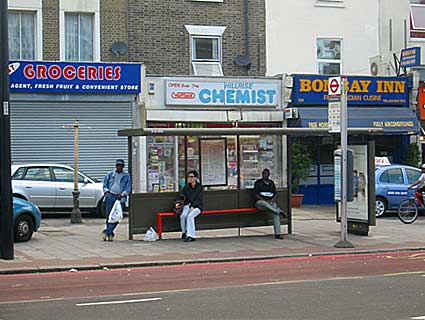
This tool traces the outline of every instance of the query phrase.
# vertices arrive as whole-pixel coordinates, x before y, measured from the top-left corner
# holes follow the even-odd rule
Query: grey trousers
[[[255,203],[255,207],[260,210],[264,211],[268,211],[273,213],[274,223],[274,231],[275,235],[279,235],[281,234],[281,230],[280,215],[281,210],[275,202],[269,202],[262,200],[260,200]]]

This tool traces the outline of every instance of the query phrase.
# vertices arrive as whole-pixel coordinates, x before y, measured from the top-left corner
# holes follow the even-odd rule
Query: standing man
[[[107,173],[104,179],[103,186],[105,207],[106,219],[106,229],[102,232],[101,236],[104,241],[113,241],[114,237],[114,231],[118,224],[119,223],[109,223],[108,221],[110,213],[114,204],[116,200],[120,201],[123,211],[124,211],[126,201],[131,189],[130,175],[124,171],[125,162],[121,159],[116,160],[116,161],[116,169]]]
[[[274,219],[274,231],[276,239],[283,239],[281,233],[280,214],[286,216],[284,213],[273,200],[276,194],[276,188],[273,180],[269,179],[270,175],[269,169],[264,169],[262,172],[262,178],[257,180],[254,185],[254,193],[255,207],[262,211],[272,212]]]

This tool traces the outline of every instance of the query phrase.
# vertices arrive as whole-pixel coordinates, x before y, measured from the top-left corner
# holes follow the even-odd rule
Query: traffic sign
[[[340,96],[341,94],[341,77],[330,77],[329,80],[328,88],[328,92],[329,96]]]

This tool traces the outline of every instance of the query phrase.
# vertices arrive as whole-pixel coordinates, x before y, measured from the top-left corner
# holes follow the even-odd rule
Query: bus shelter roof
[[[329,134],[329,128],[282,128],[278,127],[268,128],[245,128],[233,127],[231,128],[143,128],[123,129],[118,131],[119,136],[135,137],[138,136],[208,136],[231,135],[297,135],[301,136],[306,135],[323,135]],[[348,128],[348,132],[351,134],[383,134],[384,132],[383,128]]]

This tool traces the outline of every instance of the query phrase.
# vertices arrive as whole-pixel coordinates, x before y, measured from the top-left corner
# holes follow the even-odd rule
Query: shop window
[[[334,75],[338,75],[342,73],[342,40],[338,39],[317,39],[316,45],[317,51],[318,70],[319,74]]]
[[[22,12],[10,11],[8,15],[9,43],[9,58],[12,60],[34,60],[36,57],[36,13],[23,11]]]
[[[425,39],[425,1],[419,1],[415,0],[417,1],[411,1],[410,10],[410,37],[412,38],[421,39]]]
[[[281,140],[276,136],[246,136],[244,137],[240,137],[240,153],[241,159],[240,163],[241,185],[241,189],[252,189],[256,180],[260,178],[263,169],[268,168],[270,171],[270,177],[275,183],[276,187],[282,187],[282,167],[280,154],[282,154],[281,150]]]
[[[94,16],[93,14],[81,14],[65,13],[65,59],[68,61],[93,61],[94,53],[94,34],[93,30]]]
[[[147,137],[148,166],[148,192],[176,192],[178,189],[177,173],[178,175],[178,163],[176,160],[177,141],[175,137]]]

